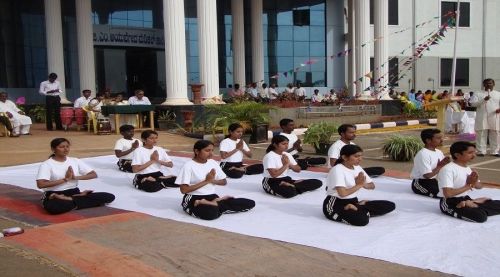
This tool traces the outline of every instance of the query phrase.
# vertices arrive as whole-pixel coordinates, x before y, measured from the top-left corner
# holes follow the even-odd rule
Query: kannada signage
[[[123,27],[112,26],[108,25],[93,25],[93,37],[94,45],[119,46],[145,47],[152,48],[159,48],[163,49],[165,47],[164,42],[164,31],[160,29]]]

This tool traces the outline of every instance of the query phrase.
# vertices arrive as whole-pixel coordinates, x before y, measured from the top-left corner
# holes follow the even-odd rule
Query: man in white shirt
[[[470,105],[477,108],[475,120],[476,142],[478,152],[478,156],[485,156],[487,148],[486,138],[489,137],[490,149],[490,153],[496,157],[500,157],[500,92],[495,90],[494,89],[495,83],[493,79],[485,79],[483,82],[484,90],[474,93],[469,100]]]
[[[278,92],[276,90],[276,84],[272,83],[269,88],[268,91],[268,96],[271,101],[276,100],[279,96]]]
[[[145,95],[143,90],[135,90],[135,96],[130,97],[128,101],[129,105],[151,105],[151,103],[149,99]]]
[[[414,164],[410,176],[413,180],[411,186],[414,193],[438,199],[439,187],[436,177],[441,169],[443,167],[450,162],[450,158],[445,156],[437,147],[442,146],[443,140],[443,135],[439,129],[424,129],[421,133],[421,138],[425,145],[425,147],[418,152],[414,158]]]
[[[294,91],[295,96],[298,101],[303,101],[305,98],[305,90],[302,86],[301,88],[301,82],[297,83],[297,86]]]
[[[12,127],[12,136],[16,137],[20,135],[25,135],[29,134],[30,127],[32,123],[31,118],[25,115],[24,112],[19,109],[15,104],[15,103],[7,99],[8,95],[6,92],[0,92],[0,112],[4,112],[8,117]]]
[[[328,151],[329,163],[329,167],[333,167],[340,156],[340,150],[346,145],[350,144],[354,144],[353,140],[356,138],[356,126],[349,124],[343,124],[338,128],[338,132],[341,138],[331,145]],[[385,173],[385,168],[381,167],[370,167],[366,168],[363,168],[368,175],[373,178],[381,175]]]
[[[259,95],[258,94],[257,83],[255,82],[253,82],[250,87],[248,87],[246,92],[249,97],[253,100],[255,101],[258,100]]]
[[[259,90],[259,95],[260,101],[264,102],[265,103],[269,103],[269,88],[268,88],[266,83],[263,83],[262,86],[261,90]]]
[[[302,170],[306,170],[309,166],[313,166],[322,165],[326,163],[326,159],[321,157],[319,158],[312,158],[308,157],[304,159],[298,159],[299,155],[297,154],[302,151],[301,141],[296,134],[292,133],[295,127],[294,122],[292,119],[285,118],[285,119],[280,120],[280,126],[283,131],[279,134],[288,138],[289,142],[287,152],[291,154],[296,160]]]
[[[82,91],[82,96],[76,99],[74,103],[74,108],[82,108],[88,105],[91,99],[90,97],[91,95],[91,90],[90,90],[87,89]]]
[[[314,93],[311,97],[311,103],[313,104],[317,104],[322,102],[323,98],[320,94],[319,96],[319,91],[320,90],[316,89],[315,88]]]
[[[53,73],[50,73],[47,81],[41,82],[39,92],[40,94],[45,96],[46,102],[46,127],[48,131],[53,131],[52,119],[53,117],[55,122],[57,130],[64,130],[62,124],[60,116],[60,109],[61,105],[60,100],[61,102],[60,94],[62,91],[59,81],[57,81],[57,74]]]

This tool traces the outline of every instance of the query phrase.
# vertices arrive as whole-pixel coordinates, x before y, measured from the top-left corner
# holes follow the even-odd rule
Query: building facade
[[[455,28],[449,28],[439,43],[430,45],[418,59],[413,57],[420,45],[428,40],[429,35],[449,20],[449,11],[456,10],[456,1],[415,0],[126,0],[0,0],[0,88],[7,90],[12,97],[26,96],[28,103],[39,103],[42,98],[37,93],[39,83],[47,78],[48,73],[55,72],[66,89],[64,98],[72,102],[84,88],[99,91],[107,88],[130,95],[136,89],[141,88],[157,102],[176,105],[189,103],[190,94],[188,84],[204,83],[203,97],[213,97],[235,82],[242,85],[254,82],[276,83],[279,88],[289,83],[301,82],[310,92],[315,88],[325,91],[331,88],[339,89],[347,86],[352,93],[362,94],[384,90],[391,86],[404,91],[410,88],[445,90],[450,88],[451,66]],[[472,1],[463,0],[461,4],[461,18],[459,24],[456,85],[466,91],[480,88],[482,79],[487,77],[497,79],[499,73],[497,44],[500,22],[494,15],[500,8],[494,0]]]

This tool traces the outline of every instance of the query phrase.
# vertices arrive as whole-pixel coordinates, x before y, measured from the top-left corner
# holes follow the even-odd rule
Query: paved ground
[[[49,141],[55,137],[68,137],[72,143],[71,156],[86,157],[112,154],[112,148],[119,135],[96,136],[83,132],[65,132],[59,131],[45,132],[42,125],[35,125],[32,131],[33,135],[16,138],[0,138],[1,145],[0,152],[0,166],[15,165],[43,161],[50,155]],[[289,256],[298,257],[304,255],[302,251],[319,255],[326,255],[335,256],[335,266],[340,267],[335,272],[351,275],[364,275],[376,272],[386,275],[433,275],[435,273],[419,269],[386,263],[381,261],[328,252],[312,248],[297,250],[289,244],[280,242],[280,247],[291,249],[275,259],[285,259]],[[25,251],[5,247],[0,243],[0,260],[2,264],[2,276],[22,276],[26,275],[47,276],[68,276],[75,275],[71,271],[55,264],[47,259]],[[363,163],[366,166],[383,166],[394,174],[408,175],[412,163],[398,163],[385,160],[382,156],[380,147],[382,142],[390,133],[377,133],[361,134],[355,141],[365,149],[365,159]],[[164,132],[160,132],[159,144],[171,150],[191,152],[194,139]],[[495,175],[499,171],[500,159],[492,157],[477,158],[475,162],[483,181],[496,181]],[[270,248],[277,243],[271,241],[237,235],[243,243],[260,243]],[[265,152],[266,144],[252,145],[255,159],[261,159]],[[14,226],[30,227],[18,222],[14,222],[0,218],[0,228]],[[214,231],[214,238],[220,240],[222,244],[226,242],[222,231]],[[411,135],[419,135],[419,130],[397,130],[400,134]],[[308,156],[313,155],[311,147],[306,146],[303,155]],[[364,265],[369,265],[379,271],[360,270]],[[449,137],[444,144],[449,145],[454,138]],[[187,224],[174,222],[174,224],[187,225]],[[184,228],[197,228],[196,225]],[[270,275],[279,275],[279,272],[275,272]],[[248,256],[256,253],[244,253]],[[323,272],[326,277],[329,272]]]

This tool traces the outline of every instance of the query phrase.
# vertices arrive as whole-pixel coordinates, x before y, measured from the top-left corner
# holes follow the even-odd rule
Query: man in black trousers
[[[64,130],[61,122],[60,113],[61,101],[60,94],[62,90],[60,86],[60,82],[56,80],[58,76],[54,73],[50,73],[47,81],[41,82],[40,87],[39,93],[45,96],[46,100],[46,127],[49,132],[53,130],[52,119],[53,115],[56,126],[56,130]]]

